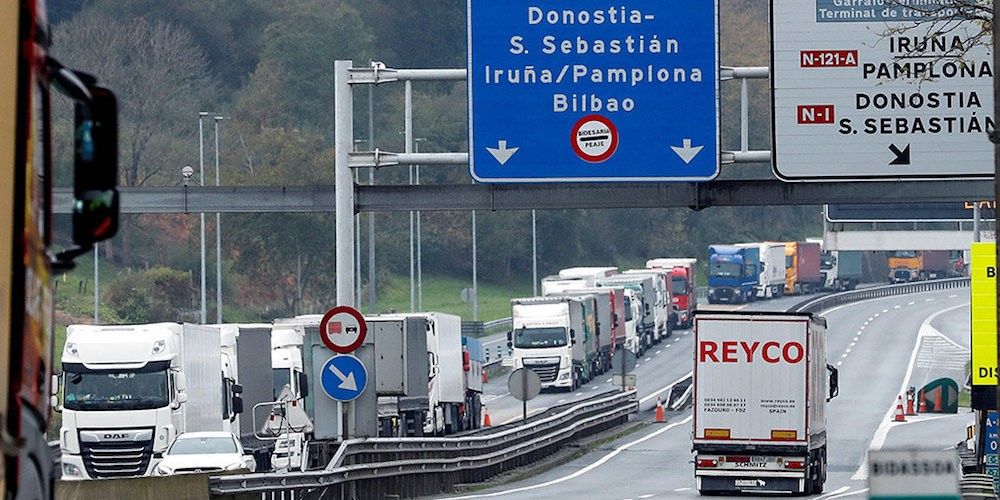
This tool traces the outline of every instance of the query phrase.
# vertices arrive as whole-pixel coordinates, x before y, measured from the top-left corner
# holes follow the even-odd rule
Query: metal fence
[[[454,484],[479,482],[504,471],[524,465],[552,452],[568,440],[593,434],[625,422],[630,415],[639,411],[635,390],[627,392],[613,391],[551,410],[547,414],[524,423],[484,429],[458,437],[442,438],[382,438],[354,439],[343,442],[327,470],[319,471],[218,476],[210,479],[210,493],[213,498],[232,498],[250,495],[294,493],[295,498],[349,498],[363,499],[404,498],[452,491]]]
[[[934,280],[873,287],[851,291],[832,294],[808,300],[790,308],[788,312],[806,312],[817,313],[836,306],[870,299],[953,288],[968,287],[970,283],[970,278],[955,278],[951,279]]]

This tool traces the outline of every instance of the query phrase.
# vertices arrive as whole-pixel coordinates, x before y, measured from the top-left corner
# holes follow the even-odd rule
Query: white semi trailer
[[[699,313],[695,315],[694,428],[695,476],[697,489],[704,494],[728,494],[739,493],[762,494],[784,493],[821,494],[827,475],[827,444],[826,403],[838,394],[838,370],[827,364],[825,319],[806,313],[754,313]]]

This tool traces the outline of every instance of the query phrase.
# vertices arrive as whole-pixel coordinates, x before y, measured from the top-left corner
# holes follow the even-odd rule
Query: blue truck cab
[[[755,288],[758,284],[760,270],[759,265],[760,259],[758,247],[747,248],[724,245],[714,245],[709,247],[708,272],[707,271],[709,291],[708,298],[710,304],[725,303],[742,303],[754,300],[755,294]]]

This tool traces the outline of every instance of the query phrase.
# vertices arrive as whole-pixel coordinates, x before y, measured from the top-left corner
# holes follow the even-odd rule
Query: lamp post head
[[[192,178],[194,173],[194,169],[189,165],[185,165],[187,166],[183,167],[181,172],[183,180],[185,187],[187,186],[189,182]]]

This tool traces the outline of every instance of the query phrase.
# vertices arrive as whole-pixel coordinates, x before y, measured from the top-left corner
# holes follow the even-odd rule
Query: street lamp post
[[[416,270],[417,292],[417,311],[423,311],[422,298],[422,250],[421,227],[421,213],[418,209],[416,212]],[[420,153],[419,147],[420,143],[428,141],[428,138],[415,138],[414,143],[415,153]],[[415,165],[415,181],[416,185],[420,185],[420,165]]]
[[[217,324],[222,324],[222,266],[221,239],[221,216],[218,211],[215,215],[216,219],[216,301],[216,320]],[[219,122],[225,118],[222,116],[214,116],[215,148],[215,183],[216,187],[220,187],[219,145]]]
[[[200,323],[204,325],[207,321],[206,288],[206,254],[205,231],[205,215],[203,211],[200,214]],[[204,186],[204,139],[203,120],[209,113],[202,111],[199,114],[198,126],[199,124],[199,149],[200,185]]]

